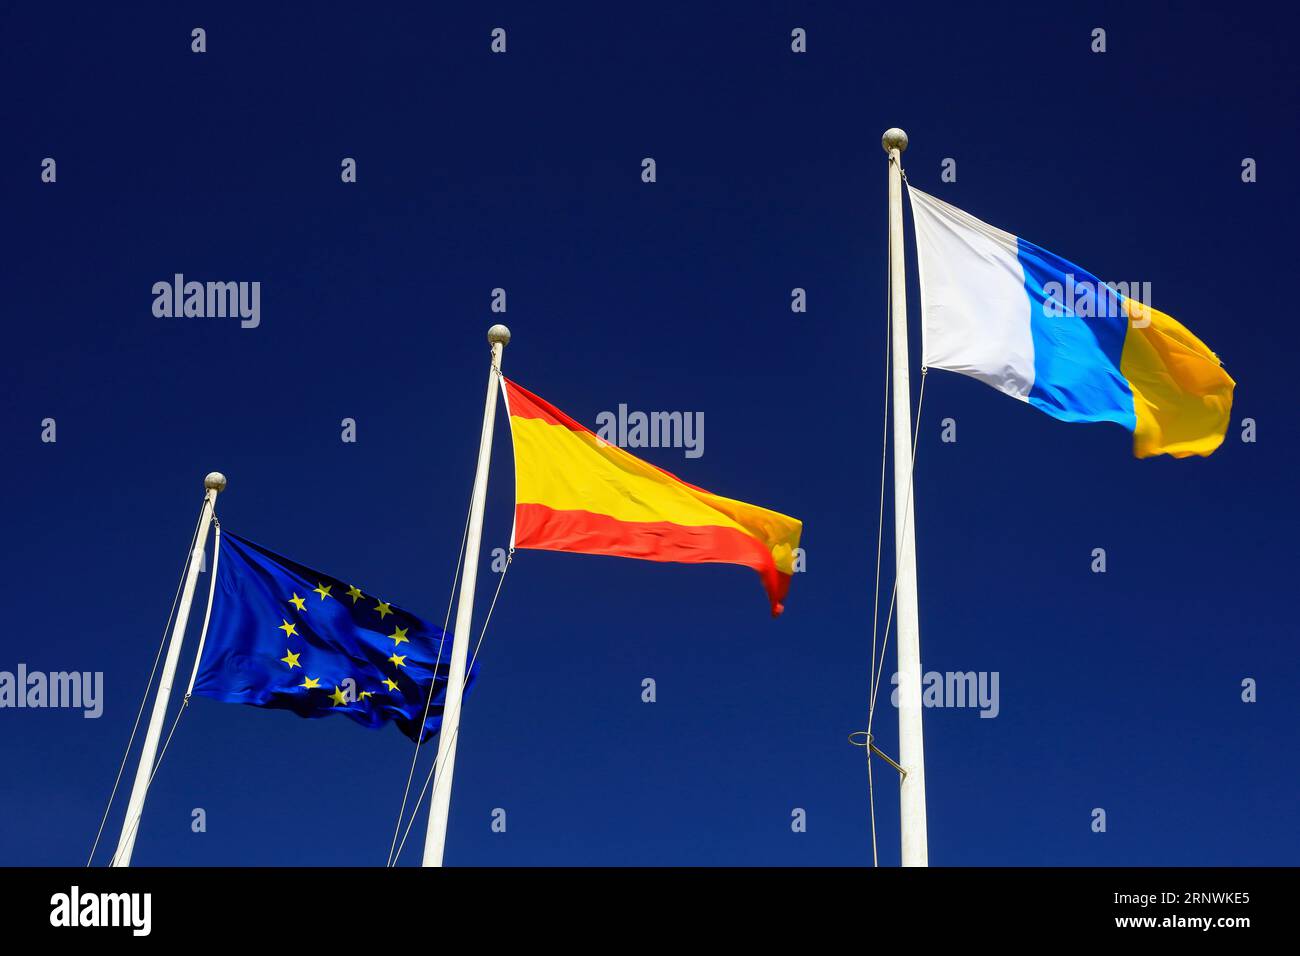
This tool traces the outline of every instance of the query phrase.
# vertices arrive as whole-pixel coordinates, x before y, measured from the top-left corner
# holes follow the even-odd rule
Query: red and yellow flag
[[[759,573],[775,616],[781,613],[793,569],[794,550],[799,546],[801,521],[754,505],[718,496],[692,485],[610,443],[541,398],[509,380],[504,380],[515,458],[516,484],[515,547],[609,555],[668,562],[741,564]]]

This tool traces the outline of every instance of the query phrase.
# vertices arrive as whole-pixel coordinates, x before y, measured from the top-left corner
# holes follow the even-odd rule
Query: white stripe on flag
[[[924,365],[969,375],[1025,402],[1034,381],[1034,348],[1030,325],[1031,313],[1015,236],[991,226],[947,203],[909,186],[917,245],[922,314],[922,351]]]

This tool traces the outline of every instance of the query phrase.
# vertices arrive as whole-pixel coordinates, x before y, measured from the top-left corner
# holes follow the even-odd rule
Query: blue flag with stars
[[[311,719],[340,713],[370,728],[393,722],[414,741],[428,705],[421,740],[434,736],[440,727],[452,642],[448,634],[437,666],[444,630],[359,588],[296,563],[222,529],[209,628],[193,693],[219,700],[289,710]]]

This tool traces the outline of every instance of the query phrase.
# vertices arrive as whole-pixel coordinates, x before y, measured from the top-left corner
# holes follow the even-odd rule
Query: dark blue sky
[[[879,461],[886,271],[886,166],[879,135],[894,124],[911,134],[905,165],[914,184],[1111,279],[1151,281],[1155,302],[1214,347],[1239,385],[1227,442],[1211,459],[1135,461],[1124,429],[1061,423],[967,378],[932,373],[920,427],[916,488],[923,669],[1000,673],[1000,716],[937,708],[925,712],[931,862],[938,864],[1284,864],[1297,862],[1295,539],[1294,259],[1296,14],[1127,4],[892,5],[772,4],[451,8],[312,5],[292,13],[249,4],[10,6],[0,15],[5,354],[2,392],[5,614],[0,669],[104,671],[106,712],[0,710],[0,862],[49,865],[84,861],[154,654],[208,470],[230,476],[218,512],[228,528],[441,621],[475,465],[493,287],[508,290],[506,373],[587,424],[616,406],[704,412],[704,457],[660,449],[645,456],[693,483],[802,518],[809,564],[776,622],[751,571],[522,551],[503,589],[461,734],[447,860],[459,864],[868,864],[866,763],[844,735],[865,726]],[[401,734],[197,699],[185,717],[151,794],[135,854],[137,864],[383,864],[411,752]],[[261,324],[153,317],[151,285],[179,271],[191,279],[262,281]],[[484,550],[506,543],[513,465],[505,428],[497,430]],[[887,767],[877,765],[881,863],[897,863],[897,788]],[[895,753],[895,715],[882,690],[880,743]],[[489,54],[489,30],[508,30],[508,54]],[[912,355],[919,354],[911,227]],[[357,158],[359,182],[339,182],[341,158]],[[808,30],[808,54],[790,53],[791,28]],[[808,289],[808,314],[789,311],[794,286]],[[208,53],[189,52],[194,26],[208,30]],[[1107,29],[1108,53],[1089,52],[1092,28]],[[1259,182],[1241,183],[1242,157],[1258,160]],[[1108,574],[1089,572],[1094,547],[1107,549]],[[57,184],[38,181],[44,157],[57,159]],[[358,421],[357,443],[339,441],[343,416]],[[1238,440],[1243,417],[1258,421],[1257,443]],[[957,444],[939,442],[944,417],[957,420]],[[639,180],[645,156],[657,159],[658,183]],[[939,181],[944,157],[957,159],[957,183]],[[807,833],[791,833],[791,809],[807,810]],[[194,807],[207,810],[208,833],[190,832]],[[1094,807],[1108,811],[1107,833],[1090,832]],[[40,442],[45,417],[57,419],[57,444]],[[1246,677],[1258,680],[1258,703],[1240,701]],[[658,702],[640,701],[644,677],[657,680]],[[508,811],[506,834],[489,830],[496,807]],[[402,862],[417,862],[423,819]]]

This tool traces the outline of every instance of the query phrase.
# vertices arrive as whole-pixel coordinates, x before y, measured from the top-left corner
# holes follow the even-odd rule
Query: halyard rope
[[[890,261],[887,265],[884,390],[882,436],[877,545],[873,594],[873,624],[869,684],[869,709],[872,698],[870,691],[875,685],[878,635],[878,615],[883,544],[883,525],[891,385],[892,332],[892,257],[886,257]],[[873,866],[878,865],[874,803],[874,789],[871,756],[868,739],[867,761],[871,832],[872,838]]]
[[[214,529],[214,559],[210,578],[208,600],[190,679],[183,700],[188,703],[193,691],[201,662],[211,616],[219,566],[221,535],[221,528],[220,521],[214,515],[213,519]]]
[[[142,700],[107,803],[86,863],[86,868],[91,866],[124,771],[126,766],[155,675],[167,641],[167,636],[184,583],[189,565],[193,558],[193,553],[202,520],[202,508],[199,518],[196,522],[187,556],[183,566],[168,616],[165,622],[152,670],[142,696]]]
[[[437,686],[437,675],[441,660],[447,631],[461,573],[472,509],[472,493],[471,500],[466,516],[465,524],[450,595],[429,692],[415,747],[389,852],[387,865],[392,867],[397,850],[397,844],[423,737],[423,731]]]
[[[220,522],[214,514],[212,520],[214,527],[214,558],[210,576],[208,600],[193,667],[192,674],[181,704],[170,726],[165,740],[152,768],[146,788],[146,793],[162,764],[173,736],[182,716],[186,711],[191,700],[193,688],[199,669],[210,620],[219,564],[221,527]],[[130,822],[130,830],[133,837],[140,824],[143,811]],[[117,861],[116,852],[109,865]]]
[[[183,713],[187,710],[190,699],[188,693],[183,699],[182,703],[173,720],[164,743],[151,771],[148,783],[146,785],[146,791],[153,781],[160,767],[174,733]],[[138,829],[143,814],[142,810],[130,823],[130,831],[134,836],[134,831]],[[114,865],[117,860],[116,851],[110,862],[110,866]]]
[[[882,668],[877,672],[875,685],[871,697],[869,711],[868,732],[870,732],[879,686],[880,679],[883,674],[883,658],[896,601],[897,589],[897,568],[901,558],[901,546],[896,554],[895,575],[883,637],[884,642],[881,652]],[[906,496],[910,504],[916,453],[916,440],[919,434],[920,420],[926,381],[927,369],[923,367],[917,410],[917,419],[913,435],[913,443]],[[911,509],[905,509],[904,516],[903,534],[906,535],[907,521]]]
[[[505,566],[502,571],[465,676],[462,691],[467,686],[473,667],[487,631],[492,615],[514,555],[514,549],[511,547]],[[388,866],[395,866],[402,851],[431,781],[436,784],[435,772],[439,769],[435,759],[435,764],[431,767],[401,839]],[[452,744],[454,744],[460,728],[459,723],[453,734]]]

